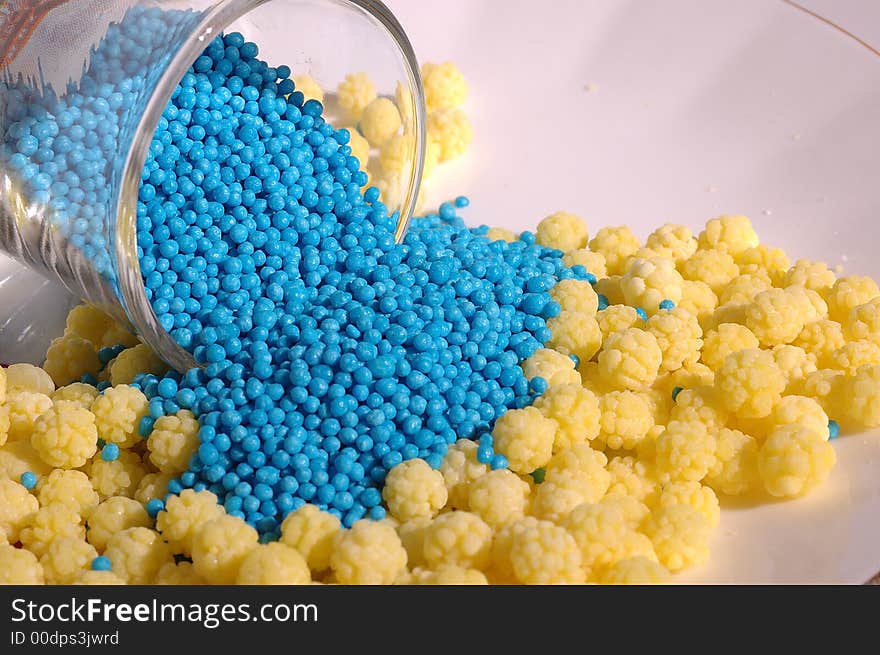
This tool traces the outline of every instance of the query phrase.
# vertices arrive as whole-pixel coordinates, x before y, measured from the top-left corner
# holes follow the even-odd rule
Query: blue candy
[[[380,489],[390,467],[419,456],[438,468],[450,444],[459,438],[479,439],[478,460],[498,469],[509,465],[494,449],[490,433],[495,421],[508,409],[527,406],[548,387],[543,378],[526,379],[519,365],[551,338],[546,322],[562,310],[548,293],[559,279],[596,279],[581,267],[566,268],[559,251],[541,247],[529,231],[512,243],[488,241],[484,229],[468,229],[455,211],[470,204],[463,196],[441,206],[436,214],[415,218],[402,244],[394,242],[398,215],[383,204],[350,150],[348,133],[325,122],[322,105],[296,92],[287,67],[270,68],[239,33],[217,37],[184,75],[161,116],[146,157],[136,207],[138,253],[146,294],[160,323],[204,368],[158,378],[145,374],[134,381],[150,399],[149,414],[137,424],[140,437],[148,437],[157,418],[187,407],[199,420],[199,446],[186,471],[167,484],[170,495],[187,488],[212,490],[230,514],[244,518],[266,539],[276,538],[283,517],[308,501],[336,514],[347,526],[363,517],[384,518]],[[68,200],[87,210],[106,186],[100,162],[89,159],[84,112],[67,109],[57,117],[53,146],[84,162],[68,183]],[[41,122],[38,130],[20,131],[17,144],[25,168],[49,137]],[[113,85],[89,123],[127,102],[125,92],[114,96]],[[99,251],[95,230],[83,221],[82,242]],[[109,462],[120,456],[116,444],[105,444],[100,455]],[[98,353],[103,365],[118,354],[116,347]],[[45,184],[38,166],[29,179],[35,188]],[[152,517],[164,508],[157,498],[146,505]]]

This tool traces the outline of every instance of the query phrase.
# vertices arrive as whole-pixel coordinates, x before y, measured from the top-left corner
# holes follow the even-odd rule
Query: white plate
[[[880,277],[876,248],[880,238],[880,58],[830,27],[779,1],[669,0],[659,3],[612,0],[555,0],[546,3],[518,0],[447,0],[442,7],[417,0],[387,0],[407,30],[422,61],[453,60],[462,67],[473,89],[467,108],[476,132],[473,149],[464,160],[442,168],[428,184],[428,198],[435,203],[464,193],[472,198],[468,221],[532,229],[541,217],[560,208],[585,215],[594,231],[605,224],[631,224],[642,236],[666,220],[694,226],[719,213],[747,213],[767,242],[783,247],[792,257],[807,256],[844,264],[848,271]],[[762,583],[862,583],[880,568],[880,432],[838,439],[835,445],[839,460],[827,484],[805,499],[747,508],[726,508],[714,537],[710,562],[677,578],[684,582]],[[38,361],[50,337],[60,333],[69,298],[0,256],[0,361]]]
[[[880,58],[842,33],[781,1],[675,0],[648,2],[613,0],[554,0],[542,3],[525,0],[446,0],[441,11],[416,0],[387,0],[410,35],[421,61],[453,60],[463,69],[472,89],[466,110],[474,123],[475,145],[464,161],[445,167],[427,184],[433,203],[464,193],[473,201],[465,216],[471,222],[531,230],[544,215],[563,208],[586,217],[593,231],[607,224],[631,224],[641,236],[667,220],[697,227],[721,212],[749,214],[765,242],[784,248],[790,256],[819,258],[852,272],[880,277]],[[879,432],[841,438],[835,444],[839,461],[826,485],[805,499],[723,511],[708,564],[678,577],[681,582],[766,583],[863,583],[880,569],[880,436]]]

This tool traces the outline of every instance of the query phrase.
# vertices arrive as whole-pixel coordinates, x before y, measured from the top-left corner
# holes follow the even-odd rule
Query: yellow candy
[[[427,585],[487,585],[488,581],[485,574],[481,571],[475,569],[462,567],[455,565],[447,565],[439,567],[436,571],[427,569],[420,569],[414,570],[414,584]]]
[[[441,514],[424,530],[423,555],[428,566],[435,569],[443,565],[456,565],[468,568],[485,569],[489,562],[492,539],[492,528],[476,514],[465,511],[456,511]]]
[[[581,384],[581,376],[575,368],[574,362],[569,356],[548,348],[543,348],[537,350],[521,364],[525,377],[530,380],[536,377],[542,377],[550,386],[567,384],[572,383]]]
[[[641,243],[629,227],[625,226],[618,227],[604,227],[598,230],[589,243],[590,250],[602,254],[605,258],[608,275],[620,275],[624,272],[626,260],[639,250]],[[605,294],[609,298],[611,302],[611,296]],[[601,293],[605,291],[596,290]]]
[[[774,347],[771,351],[778,366],[782,372],[787,382],[787,389],[795,385],[809,374],[817,370],[815,357],[798,346],[783,344]]]
[[[50,398],[55,403],[62,401],[74,403],[85,409],[90,410],[94,401],[99,395],[97,388],[89,384],[75,382],[59,388],[51,394]]]
[[[112,536],[126,529],[134,527],[149,527],[152,523],[143,505],[135,500],[120,496],[116,496],[107,499],[100,503],[91,513],[88,518],[88,528],[87,539],[99,552],[103,552]]]
[[[623,293],[620,285],[621,279],[621,275],[609,275],[609,276],[598,280],[594,287],[597,294],[603,295],[608,301],[609,305],[619,305],[624,303]]]
[[[645,534],[651,539],[656,554],[661,564],[671,571],[675,572],[691,566],[700,564],[706,561],[709,555],[708,542],[711,529],[707,520],[703,514],[690,506],[678,504],[659,508],[646,523]]]
[[[655,252],[659,256],[672,259],[677,263],[685,260],[691,257],[697,249],[697,242],[690,229],[682,225],[667,223],[656,229],[649,235],[646,241],[646,247]]]
[[[39,509],[39,504],[36,498],[23,486],[17,482],[10,479],[0,479],[0,532],[5,533],[5,539],[0,539],[0,545],[8,540],[11,544],[18,542],[20,530],[28,525],[32,517]]]
[[[347,75],[337,88],[337,93],[339,105],[351,122],[358,122],[364,110],[377,96],[376,89],[372,81],[366,73],[361,72]]]
[[[65,468],[77,468],[85,465],[97,450],[98,433],[95,424],[95,417],[90,411],[66,402],[60,402],[44,413],[35,421],[31,439],[31,443],[42,459],[51,466]]]
[[[21,390],[17,388],[9,391],[5,405],[9,424],[7,431],[7,440],[11,442],[21,440],[30,440],[37,418],[52,408],[52,402],[48,395],[37,392]]]
[[[612,334],[641,324],[641,319],[634,307],[621,304],[614,304],[601,311],[597,312],[596,317],[604,341]]]
[[[19,538],[23,546],[39,557],[44,554],[53,540],[63,537],[70,537],[81,539],[85,538],[85,530],[81,523],[81,517],[75,511],[64,505],[53,505],[41,508],[30,516],[30,521],[20,530]]]
[[[724,363],[716,373],[716,387],[722,404],[731,412],[742,418],[762,418],[768,416],[780,398],[786,384],[785,378],[770,352],[754,349],[744,349],[727,356]]]
[[[219,505],[216,495],[206,490],[196,492],[191,489],[185,489],[180,494],[170,496],[166,502],[164,510],[159,513],[156,518],[156,527],[171,547],[174,553],[180,553],[188,556],[192,554],[195,535],[202,526],[225,515],[223,508]]]
[[[542,484],[538,485],[532,501],[531,514],[539,518],[560,524],[576,507],[584,503],[597,502],[607,491],[612,476],[602,467],[596,467],[591,471],[576,471],[567,469],[550,473]]]
[[[607,276],[607,271],[605,257],[601,253],[592,251],[587,248],[580,248],[566,252],[563,258],[563,262],[566,266],[571,267],[578,265],[583,266],[587,272],[592,273],[598,280]]]
[[[658,508],[668,507],[674,505],[687,505],[703,514],[711,527],[715,527],[720,523],[721,513],[718,499],[711,487],[703,485],[695,481],[674,481],[663,485],[658,501]]]
[[[468,492],[468,504],[470,510],[494,528],[520,520],[525,516],[530,492],[529,485],[512,472],[508,470],[494,470],[485,474],[471,483]]]
[[[650,259],[635,258],[621,278],[621,288],[626,304],[641,308],[650,316],[658,311],[660,302],[667,299],[677,303],[681,300],[683,279],[680,273],[676,270],[674,260],[666,258],[655,257]]]
[[[258,546],[258,535],[256,530],[239,518],[224,514],[198,526],[192,538],[192,559],[195,571],[212,584],[232,584],[236,579],[240,568],[248,554]]]
[[[407,562],[410,567],[414,569],[425,565],[424,552],[424,538],[427,527],[431,524],[432,520],[427,518],[421,518],[403,523],[396,528],[399,537],[403,546],[407,553]]]
[[[880,290],[875,281],[868,277],[856,276],[848,276],[836,280],[827,297],[829,316],[832,320],[842,323],[846,321],[851,310],[856,307],[872,300],[880,295]]]
[[[77,470],[71,470],[55,469],[38,484],[37,493],[40,505],[44,507],[56,504],[66,505],[87,520],[99,503],[99,498],[86,474]]]
[[[639,556],[656,559],[652,544],[648,538],[634,530],[615,506],[599,503],[585,503],[575,508],[563,522],[563,526],[574,539],[580,549],[582,565],[589,575],[594,575],[617,562],[630,557]]]
[[[29,441],[14,441],[6,444],[0,448],[0,479],[5,478],[13,480],[20,480],[21,475],[26,472],[32,472],[40,478],[49,474],[53,469],[42,460]]]
[[[709,367],[702,363],[697,362],[695,363],[690,363],[674,372],[669,377],[672,385],[668,388],[670,395],[673,387],[690,388],[700,386],[712,386],[714,383],[714,372]]]
[[[85,374],[97,375],[102,366],[92,342],[80,337],[72,336],[63,336],[54,339],[50,345],[45,358],[44,368],[58,386],[65,385],[77,380]]]
[[[792,285],[801,286],[818,292],[824,296],[829,294],[836,281],[836,277],[833,271],[829,270],[825,262],[815,262],[805,259],[799,259],[785,274],[782,280],[782,285],[786,287]]]
[[[831,363],[831,357],[835,351],[844,346],[845,340],[841,324],[827,319],[821,319],[806,324],[792,344],[802,348],[809,353],[815,356],[817,362],[821,365],[827,365]]]
[[[599,403],[601,415],[599,432],[596,438],[596,443],[614,449],[633,449],[644,439],[648,432],[654,425],[654,420],[652,407],[643,394],[625,390],[623,391],[613,391],[603,395],[599,399]]]
[[[733,279],[721,292],[719,299],[720,304],[747,304],[753,302],[755,298],[758,294],[771,288],[771,281],[767,278],[753,273],[751,274],[742,274]]]
[[[428,137],[435,142],[438,149],[439,161],[444,162],[460,156],[464,154],[472,141],[473,137],[472,127],[467,117],[461,109],[448,109],[431,113],[428,117]]]
[[[130,584],[147,584],[152,583],[159,569],[173,559],[171,549],[158,533],[145,527],[131,527],[115,534],[109,540],[103,555],[110,560],[113,572]]]
[[[0,543],[0,585],[40,585],[44,583],[44,575],[42,567],[34,553],[24,549],[16,548],[8,544]]]
[[[705,282],[699,281],[684,280],[682,283],[682,289],[681,300],[678,304],[679,307],[687,311],[698,318],[698,320],[703,328],[711,317],[718,304],[717,296]]]
[[[528,523],[520,522],[512,524],[512,537],[509,550],[509,566],[516,581],[525,584],[576,584],[584,581],[584,575],[579,548],[573,537],[564,529],[548,521],[540,520]]]
[[[721,323],[716,329],[708,331],[705,335],[701,355],[701,360],[714,371],[718,370],[723,364],[727,356],[734,352],[746,349],[757,349],[760,345],[756,336],[747,327],[734,323]]]
[[[69,312],[66,320],[65,335],[81,337],[88,340],[97,348],[104,347],[103,340],[104,334],[115,325],[115,321],[108,315],[94,306],[82,304],[75,307]]]
[[[105,390],[94,402],[91,409],[95,417],[95,424],[99,437],[108,442],[116,443],[121,448],[129,448],[141,440],[138,429],[141,419],[147,415],[149,408],[149,402],[144,394],[138,389],[125,385],[119,385]]]
[[[138,455],[129,451],[120,451],[117,459],[113,461],[104,461],[100,454],[96,455],[88,465],[88,473],[93,487],[98,493],[102,500],[114,496],[120,495],[128,497],[133,496],[141,480],[148,471]]]
[[[659,312],[651,317],[647,323],[647,328],[656,338],[662,352],[663,357],[660,368],[665,371],[674,371],[689,363],[696,362],[700,356],[700,350],[703,344],[702,335],[702,330],[695,316],[680,307],[676,307],[671,310]]]
[[[323,103],[325,94],[324,91],[317,81],[310,74],[301,74],[293,76],[295,91],[301,92],[306,100],[313,99]]]
[[[400,175],[411,166],[415,152],[413,139],[411,135],[403,134],[401,135],[392,135],[383,145],[379,153],[379,164],[383,173],[388,176],[396,175]]]
[[[138,344],[135,346],[124,350],[106,366],[105,373],[109,371],[109,380],[113,386],[130,384],[139,373],[149,373],[159,376],[163,375],[169,368],[162,361],[146,344]]]
[[[66,585],[74,583],[97,556],[97,552],[93,546],[81,538],[67,537],[61,537],[52,541],[40,559],[45,579],[47,584]]]
[[[722,404],[715,389],[707,386],[699,386],[694,388],[684,389],[678,393],[669,414],[670,421],[694,422],[702,423],[711,432],[719,430],[727,423],[729,416]]]
[[[302,555],[294,548],[279,542],[272,542],[267,544],[262,544],[250,551],[244,559],[239,569],[236,580],[236,584],[245,585],[303,585],[312,583],[308,565]]]
[[[316,505],[306,504],[288,515],[281,525],[281,542],[296,549],[306,560],[310,569],[316,573],[324,571],[330,566],[330,560],[334,539],[341,529],[341,522],[336,516],[322,511]]]
[[[717,445],[715,435],[707,430],[706,424],[694,421],[670,421],[663,433],[656,439],[656,453],[655,458],[657,475],[661,481],[665,482],[670,480],[701,481],[716,464],[715,455]]]
[[[447,502],[448,494],[442,473],[434,470],[422,459],[412,459],[397,465],[388,472],[382,494],[392,516],[402,522],[418,518],[433,517]]]
[[[803,396],[791,395],[783,398],[776,404],[769,420],[771,430],[788,425],[797,425],[805,431],[815,435],[815,437],[823,441],[829,439],[828,416],[816,400]]]
[[[330,559],[330,565],[337,581],[341,584],[391,584],[406,570],[407,553],[393,527],[366,519],[356,522],[350,529],[339,531],[334,539],[334,544]]]
[[[196,573],[192,562],[184,561],[177,562],[171,561],[164,564],[160,567],[156,574],[153,584],[160,585],[203,585],[207,583],[201,576]]]
[[[701,281],[707,284],[716,295],[721,293],[724,287],[741,273],[733,258],[728,252],[716,249],[699,249],[688,259],[679,264],[679,270],[685,279],[695,281]]]
[[[577,384],[550,386],[534,403],[533,407],[539,410],[546,417],[555,421],[557,427],[553,447],[557,451],[595,439],[599,432],[600,413],[599,402],[594,393]]]
[[[880,345],[873,341],[866,340],[850,341],[832,353],[829,364],[833,368],[839,370],[850,376],[854,375],[860,367],[880,364]]]
[[[618,561],[600,573],[598,580],[601,584],[612,585],[632,585],[665,584],[669,583],[670,579],[669,571],[656,561],[644,556],[637,556]]]
[[[598,296],[590,283],[584,280],[566,279],[558,282],[550,292],[551,299],[559,303],[563,311],[578,312],[589,315],[596,314],[598,307]]]
[[[490,227],[485,236],[491,241],[503,241],[509,243],[515,242],[518,238],[516,233],[506,228],[500,227]]]
[[[359,160],[361,170],[366,170],[370,159],[370,145],[366,139],[354,128],[348,128],[349,136],[349,141],[347,145],[351,148],[351,154]]]
[[[645,459],[631,456],[615,456],[608,461],[607,470],[611,477],[606,497],[625,496],[631,497],[641,502],[649,502],[655,495],[659,486],[654,469]]]
[[[655,336],[649,332],[634,327],[610,335],[606,340],[598,357],[598,372],[603,382],[616,389],[640,390],[651,385],[656,378],[663,357],[662,352]]]
[[[475,442],[467,439],[460,439],[450,446],[444,458],[439,470],[444,479],[448,494],[447,506],[456,509],[468,509],[469,484],[479,478],[490,470],[488,465],[481,463],[476,459],[478,446]],[[552,435],[556,432],[553,424],[549,447],[552,452]],[[543,418],[536,409],[539,417]],[[531,469],[525,473],[528,473],[535,469]],[[512,424],[510,428],[516,428]]]
[[[632,496],[619,494],[613,494],[604,496],[599,503],[600,505],[612,508],[621,513],[622,516],[627,525],[633,529],[638,529],[650,514],[650,510],[646,504]]]
[[[55,389],[55,385],[50,375],[42,368],[27,363],[11,364],[5,370],[7,395],[11,395],[16,392],[30,392],[49,396]]]
[[[536,242],[543,246],[556,249],[565,252],[576,250],[586,247],[588,240],[588,232],[586,222],[578,216],[564,211],[559,211],[548,216],[540,221],[535,232]]]
[[[95,586],[99,585],[114,586],[125,585],[126,581],[111,571],[100,571],[86,570],[81,572],[77,578],[72,584],[77,585],[82,585]]]
[[[508,460],[510,469],[517,473],[526,474],[545,465],[551,458],[557,430],[557,424],[554,420],[547,418],[536,407],[527,407],[508,411],[497,420],[493,430],[495,452],[503,454]]]
[[[828,306],[826,302],[818,292],[794,285],[796,286],[785,287],[785,291],[794,298],[798,314],[798,318],[805,324],[809,323],[813,321],[828,318]]]
[[[704,482],[721,494],[736,495],[745,493],[753,488],[758,480],[757,462],[758,444],[754,438],[737,430],[722,428],[716,436],[715,462]]]
[[[798,425],[785,425],[774,430],[761,447],[758,454],[758,469],[765,488],[771,495],[781,497],[792,497],[800,495],[821,484],[827,477],[836,460],[835,450],[827,441],[817,438],[813,432]]]
[[[192,413],[188,410],[179,410],[175,415],[159,417],[154,424],[153,429],[147,441],[150,461],[162,472],[170,474],[181,473],[187,469],[191,458],[198,448],[199,444],[198,435],[199,425]]]
[[[393,101],[383,97],[376,97],[364,109],[360,119],[360,129],[363,135],[372,146],[380,147],[384,144],[393,136],[397,134],[401,126],[401,116]]]
[[[173,476],[166,473],[148,473],[139,482],[133,497],[139,502],[145,504],[153,499],[157,499],[162,500],[168,492],[167,488],[169,483]]]
[[[749,248],[734,255],[735,261],[742,274],[755,274],[762,275],[766,274],[774,285],[788,286],[789,282],[784,282],[786,273],[790,266],[790,262],[785,252],[778,248],[773,248],[762,244]]]
[[[880,426],[880,366],[876,365],[862,367],[856,371],[854,375],[843,383],[840,393],[845,402],[838,403],[847,421],[857,425],[871,428]]]
[[[798,380],[792,385],[791,392],[813,398],[818,401],[828,414],[836,414],[838,409],[838,402],[843,399],[843,393],[845,376],[839,371],[831,369],[820,369],[809,374],[802,380]]]
[[[868,340],[880,345],[880,296],[865,303],[852,308],[846,318],[843,325],[847,338],[851,340]]]
[[[438,64],[423,64],[422,69],[422,79],[425,92],[426,107],[428,112],[459,107],[465,102],[468,91],[468,86],[461,71],[453,64],[449,62]]]
[[[750,220],[745,216],[739,215],[726,215],[708,221],[703,232],[701,232],[698,239],[699,247],[703,249],[717,249],[735,256],[749,249],[758,246],[759,239],[751,224]]]

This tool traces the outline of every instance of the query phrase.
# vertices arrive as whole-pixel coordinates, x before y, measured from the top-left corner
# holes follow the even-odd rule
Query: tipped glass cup
[[[293,77],[309,75],[326,91],[324,118],[335,127],[353,128],[331,93],[347,74],[365,72],[381,95],[397,101],[412,155],[395,188],[384,190],[383,201],[397,216],[397,238],[402,239],[418,198],[425,144],[425,104],[417,60],[407,36],[387,7],[377,0],[74,0],[61,3],[36,0],[0,18],[0,35],[8,46],[0,55],[0,249],[86,301],[127,323],[169,364],[182,372],[196,365],[192,355],[178,345],[160,323],[147,297],[137,255],[137,200],[144,165],[156,126],[182,77],[208,44],[221,33],[238,32],[260,48],[260,57],[272,67],[289,66]]]

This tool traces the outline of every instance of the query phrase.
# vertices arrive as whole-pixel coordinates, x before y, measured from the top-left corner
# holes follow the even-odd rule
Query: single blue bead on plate
[[[101,459],[105,461],[110,462],[114,461],[118,459],[120,450],[117,444],[113,443],[107,443],[101,450]]]
[[[98,556],[93,559],[91,563],[91,570],[96,571],[110,571],[112,567],[111,561],[105,556]]]

